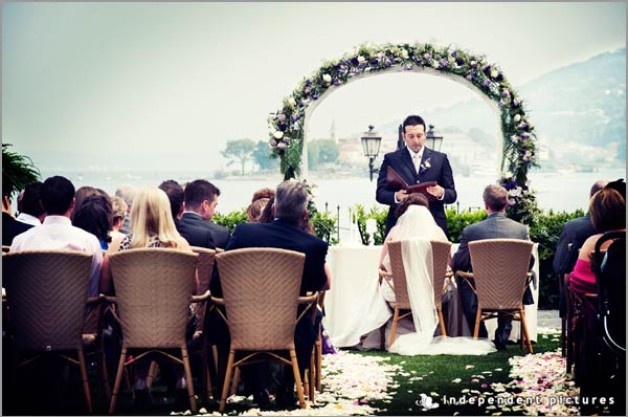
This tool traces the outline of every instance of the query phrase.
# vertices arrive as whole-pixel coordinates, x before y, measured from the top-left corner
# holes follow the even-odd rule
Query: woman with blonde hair
[[[133,202],[131,212],[131,232],[121,241],[119,250],[136,248],[153,247],[178,248],[184,250],[191,251],[189,244],[179,233],[176,228],[171,214],[170,203],[165,192],[158,188],[146,188],[138,192]]]

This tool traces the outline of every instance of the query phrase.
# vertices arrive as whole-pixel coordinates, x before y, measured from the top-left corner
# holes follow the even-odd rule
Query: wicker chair
[[[207,303],[201,303],[196,310],[197,326],[194,334],[192,343],[194,347],[189,354],[198,354],[201,358],[201,379],[202,383],[201,387],[202,391],[201,395],[204,400],[208,399],[211,395],[212,391],[212,384],[209,371],[210,363],[215,367],[215,362],[211,362],[209,357],[210,349],[207,334],[204,330],[205,320],[205,316],[207,309]],[[197,268],[200,286],[199,293],[204,295],[208,291],[215,261],[216,250],[193,246],[192,250],[198,254],[198,261]]]
[[[469,242],[469,249],[473,271],[473,273],[457,272],[463,279],[474,278],[475,282],[475,290],[478,300],[478,306],[474,329],[474,338],[478,338],[480,322],[484,320],[497,318],[499,312],[512,315],[514,320],[521,320],[521,347],[526,343],[529,352],[532,353],[532,348],[528,332],[523,301],[523,296],[532,275],[528,271],[534,243],[530,241],[515,239],[486,239]],[[469,281],[466,281],[467,285],[471,285]]]
[[[405,268],[403,263],[401,247],[401,241],[388,242],[389,255],[391,263],[391,272],[380,271],[380,286],[384,276],[395,276],[393,289],[395,294],[395,303],[391,305],[394,309],[390,335],[389,346],[394,342],[399,321],[412,313],[408,294]],[[432,269],[433,273],[432,280],[434,291],[434,299],[439,321],[439,325],[442,335],[446,336],[446,330],[445,323],[442,311],[442,290],[447,274],[447,268],[451,247],[451,242],[431,241],[432,255]],[[384,325],[381,329],[381,349],[384,349]],[[390,285],[389,281],[385,282]]]
[[[8,307],[11,313],[10,319],[15,339],[17,368],[25,365],[44,355],[54,354],[79,367],[88,411],[92,413],[92,403],[87,374],[82,335],[85,319],[85,305],[98,302],[98,298],[88,299],[87,292],[92,263],[92,255],[84,252],[72,251],[25,251],[2,254],[3,272],[3,284],[6,289]],[[68,356],[68,352],[75,352],[76,358]]]
[[[230,349],[219,411],[224,412],[234,368],[259,360],[261,355],[266,355],[266,359],[277,360],[292,367],[294,374],[300,407],[306,407],[300,373],[297,362],[294,341],[294,336],[305,255],[298,252],[273,248],[245,248],[219,253],[216,258],[221,277],[224,303],[231,340]],[[245,353],[244,358],[236,360],[236,353]],[[280,354],[288,351],[289,359]],[[311,301],[316,301],[317,293]]]
[[[110,414],[114,412],[124,369],[152,352],[159,353],[179,364],[183,364],[191,410],[196,413],[196,406],[186,341],[186,326],[189,320],[189,302],[201,302],[208,299],[208,293],[197,297],[193,296],[195,274],[198,255],[174,249],[158,248],[129,249],[110,256],[111,270],[116,290],[116,297],[106,297],[110,301],[116,303],[117,318],[121,324],[123,338],[122,348],[109,410]],[[128,349],[136,349],[141,353],[127,361]],[[180,349],[181,359],[165,351],[171,349]]]

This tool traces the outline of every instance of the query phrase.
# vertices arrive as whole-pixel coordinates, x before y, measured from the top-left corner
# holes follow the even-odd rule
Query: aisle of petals
[[[389,403],[393,396],[389,393],[387,389],[399,387],[394,382],[394,376],[402,371],[401,367],[387,363],[388,358],[368,356],[341,351],[336,354],[323,356],[322,378],[325,384],[324,392],[316,394],[316,404],[310,404],[307,409],[272,411],[263,411],[257,408],[252,408],[239,415],[254,416],[277,416],[281,415],[306,416],[374,415],[379,411],[385,411],[368,405],[368,401],[381,400]],[[243,401],[242,397],[232,398],[230,402]],[[211,415],[220,415],[216,412]],[[199,414],[204,414],[202,409]]]
[[[506,411],[520,411],[525,415],[579,415],[579,408],[575,403],[579,395],[579,391],[572,379],[565,371],[565,360],[558,351],[512,357],[509,361],[512,368],[509,376],[514,379],[506,384],[491,384],[501,404],[490,410],[487,406],[488,411],[496,410],[492,415],[498,415]],[[560,331],[556,329],[539,328],[539,336],[546,338],[551,338],[555,341],[560,335]],[[512,404],[518,404],[513,407]]]

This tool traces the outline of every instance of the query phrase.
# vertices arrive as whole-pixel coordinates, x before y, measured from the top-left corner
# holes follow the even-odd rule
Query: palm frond
[[[23,189],[28,185],[36,181],[40,180],[41,176],[39,171],[29,156],[23,156],[9,150],[11,144],[3,143],[2,146],[2,194],[11,197],[15,193]]]

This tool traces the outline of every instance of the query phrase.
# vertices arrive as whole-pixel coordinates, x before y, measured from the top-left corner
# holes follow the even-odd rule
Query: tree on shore
[[[255,163],[259,166],[261,171],[267,171],[278,170],[279,164],[279,160],[272,157],[271,149],[266,141],[258,141],[253,152],[253,159]]]
[[[3,143],[2,146],[2,195],[11,198],[16,193],[23,189],[28,185],[32,183],[40,180],[41,176],[39,171],[29,157],[17,154],[9,150],[11,144]]]
[[[225,150],[220,153],[229,160],[227,165],[230,165],[236,161],[240,163],[241,169],[241,175],[245,175],[245,165],[247,161],[251,160],[255,147],[255,142],[250,139],[239,139],[227,141]]]

